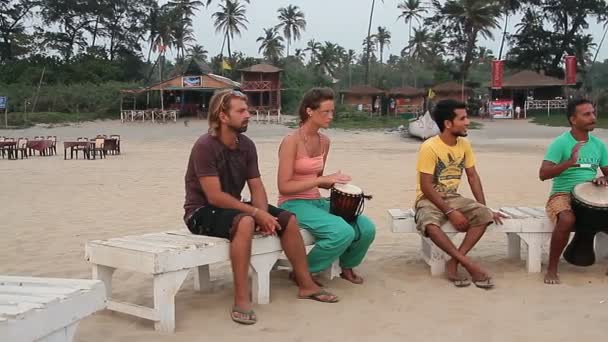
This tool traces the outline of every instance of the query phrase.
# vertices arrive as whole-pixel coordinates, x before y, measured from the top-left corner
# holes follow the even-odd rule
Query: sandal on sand
[[[363,284],[364,281],[363,278],[357,275],[355,275],[353,279],[350,279],[345,276],[344,273],[340,273],[340,277],[355,284]]]
[[[453,283],[455,287],[466,287],[470,286],[471,282],[469,278],[465,277],[461,277],[463,278],[448,278],[449,281]]]
[[[486,278],[478,280],[473,280],[473,283],[478,287],[484,289],[490,289],[494,287],[495,286],[493,282],[491,277],[486,277]]]
[[[298,296],[299,299],[308,299],[315,300],[320,302],[329,303],[337,303],[340,299],[335,295],[329,292],[324,290],[321,290],[317,292],[306,296]],[[323,296],[327,297],[331,297],[327,299],[322,298],[324,297]]]
[[[231,310],[231,316],[232,320],[238,323],[247,325],[251,325],[256,323],[257,322],[257,318],[254,311],[252,310],[243,310],[235,306],[233,306]],[[244,315],[245,317],[242,316]]]

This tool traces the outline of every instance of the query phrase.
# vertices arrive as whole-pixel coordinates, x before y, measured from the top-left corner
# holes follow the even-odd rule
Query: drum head
[[[598,207],[603,208],[608,208],[608,187],[601,186],[597,186],[590,182],[585,182],[575,186],[572,193],[574,198],[581,202],[590,206]]]
[[[363,193],[362,189],[358,187],[351,184],[335,184],[333,187],[337,190],[347,194],[354,195],[359,195]]]

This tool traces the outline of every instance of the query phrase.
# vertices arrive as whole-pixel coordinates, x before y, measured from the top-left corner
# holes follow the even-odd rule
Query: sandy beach
[[[189,277],[176,299],[176,334],[154,332],[152,322],[108,311],[100,312],[82,321],[76,336],[76,341],[242,341],[248,338],[261,341],[452,341],[606,341],[608,316],[608,263],[605,259],[590,267],[579,268],[562,261],[560,268],[563,285],[544,286],[541,274],[526,274],[525,261],[508,260],[505,234],[488,232],[470,255],[491,271],[497,285],[491,292],[472,287],[457,289],[443,278],[431,276],[419,253],[419,237],[414,234],[401,235],[390,232],[386,210],[390,208],[409,208],[414,201],[416,156],[420,141],[403,137],[397,132],[356,132],[330,129],[325,132],[333,141],[326,172],[342,171],[351,175],[354,183],[375,197],[366,203],[365,213],[377,224],[377,236],[366,259],[358,270],[366,280],[365,285],[355,285],[337,278],[326,285],[342,299],[336,305],[296,299],[296,290],[283,270],[271,274],[271,304],[254,307],[260,321],[254,326],[240,326],[231,321],[228,313],[232,300],[232,280],[228,263],[215,264],[211,269],[213,292],[202,294],[194,292]],[[190,120],[187,127],[182,120],[175,124],[128,123],[106,121],[51,128],[38,127],[15,131],[0,130],[0,136],[58,135],[58,156],[34,157],[27,160],[0,160],[0,220],[3,232],[0,236],[0,274],[76,278],[91,278],[90,268],[84,259],[84,244],[89,240],[182,228],[185,168],[192,144],[207,128],[206,121]],[[483,130],[471,130],[469,136],[477,157],[477,166],[489,205],[496,208],[505,205],[544,206],[551,184],[538,180],[538,171],[547,143],[566,129],[536,126],[525,121],[485,121]],[[271,203],[277,200],[276,172],[278,143],[290,128],[282,125],[251,123],[247,133],[257,144],[261,172]],[[62,142],[96,134],[121,134],[123,154],[102,160],[64,160]],[[152,305],[151,279],[141,274],[117,271],[114,282],[116,297],[145,305]],[[466,179],[461,185],[461,194],[471,196]],[[594,134],[608,142],[608,131],[596,130]]]

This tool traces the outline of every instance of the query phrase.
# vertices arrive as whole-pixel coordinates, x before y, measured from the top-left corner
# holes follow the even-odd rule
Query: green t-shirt
[[[608,166],[608,151],[606,146],[603,141],[589,133],[589,141],[579,149],[578,166],[574,166],[569,168],[553,179],[551,194],[562,192],[570,193],[577,184],[592,180],[597,177],[599,167],[604,167]],[[546,152],[544,159],[554,163],[559,164],[569,159],[572,151],[577,142],[569,131],[557,137],[549,146]]]

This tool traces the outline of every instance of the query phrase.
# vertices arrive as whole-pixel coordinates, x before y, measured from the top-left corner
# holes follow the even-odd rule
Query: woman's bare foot
[[[314,283],[321,288],[324,287],[324,284],[322,283],[315,277],[311,274],[311,277]],[[289,279],[293,281],[298,287],[299,285],[295,277],[295,276],[294,272],[289,272]]]
[[[341,272],[340,277],[351,282],[355,284],[361,284],[364,282],[363,278],[356,274],[354,272],[352,269],[342,269],[342,274]]]

